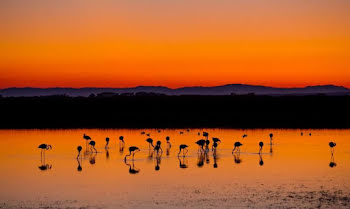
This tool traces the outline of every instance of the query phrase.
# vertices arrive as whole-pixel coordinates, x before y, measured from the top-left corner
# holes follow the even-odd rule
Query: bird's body
[[[273,135],[272,133],[269,134],[270,140],[270,145],[272,145]]]
[[[122,136],[119,137],[120,143],[124,144],[125,142],[124,141],[124,137]]]
[[[244,145],[240,142],[235,142],[234,145],[234,149],[233,147],[232,154],[237,148],[237,152],[240,152],[240,146]]]
[[[178,157],[181,152],[182,150],[183,152],[183,156],[185,156],[188,151],[187,147],[189,147],[185,144],[182,144],[179,146],[179,150]],[[186,149],[186,154],[185,152]]]
[[[41,144],[37,147],[43,150],[47,150],[52,149],[52,146],[47,144]]]
[[[205,150],[208,151],[209,151],[209,146],[210,142],[207,138],[207,140],[205,140]]]
[[[166,140],[168,145],[168,149],[171,148],[170,137],[168,136],[167,135]]]
[[[213,138],[215,137],[212,138],[213,142],[212,150],[214,150],[215,147],[215,150],[220,142],[221,144],[221,140],[218,138]]]
[[[106,137],[106,143],[105,147],[107,150],[109,142],[110,141],[109,137]]]
[[[335,142],[329,142],[329,146],[331,150],[331,151],[332,156],[334,152],[334,146],[335,148],[336,144]]]
[[[160,150],[162,154],[163,152],[163,151],[161,147],[161,141],[157,141],[156,146],[155,145],[154,149],[157,153],[157,156]]]
[[[247,134],[243,134],[242,137],[243,139],[247,137],[248,135]]]
[[[208,139],[209,133],[207,132],[203,132],[203,136],[207,139]]]
[[[83,138],[86,140],[91,140],[91,137],[87,135],[84,133]]]

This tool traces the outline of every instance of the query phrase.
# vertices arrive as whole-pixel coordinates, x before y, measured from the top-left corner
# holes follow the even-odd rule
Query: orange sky
[[[232,83],[242,83],[285,87],[327,84],[350,86],[350,1],[346,0],[271,0],[267,1],[255,0],[132,0],[107,0],[103,1],[87,0],[30,0],[2,0],[0,6],[0,88],[29,86],[36,87],[125,87],[141,85],[160,85],[175,87],[199,85],[208,86]]]

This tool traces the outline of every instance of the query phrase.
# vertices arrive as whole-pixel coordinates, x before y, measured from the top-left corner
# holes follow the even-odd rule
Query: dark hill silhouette
[[[298,96],[311,95],[317,95],[319,94],[337,96],[350,95],[350,89],[340,86],[331,85],[313,86],[309,86],[302,88],[276,88],[272,87],[238,84],[230,84],[228,85],[209,87],[203,87],[199,86],[195,87],[186,87],[174,89],[161,86],[140,86],[132,88],[28,88],[9,88],[0,90],[0,95],[7,97],[19,97],[23,96],[26,97],[41,96],[64,95],[76,97],[77,96],[82,96],[87,97],[92,94],[97,95],[104,93],[108,93],[110,97],[112,94],[125,95],[131,95],[135,94],[138,95],[146,93],[153,93],[156,95],[162,94],[169,95],[232,95],[230,94],[239,95],[251,94],[260,95],[280,96],[287,95],[291,96],[300,95]]]

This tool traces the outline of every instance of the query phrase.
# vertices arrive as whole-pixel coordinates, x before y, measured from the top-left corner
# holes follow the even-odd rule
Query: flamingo
[[[259,143],[260,150],[259,148],[259,154],[261,154],[263,146],[264,146],[264,144],[261,140]]]
[[[329,147],[330,145],[332,156],[334,152],[334,146],[335,148],[336,144],[335,142],[329,142]]]
[[[171,148],[171,143],[168,141],[170,141],[170,137],[168,135],[166,138],[167,143],[169,148]]]
[[[149,143],[149,148],[150,150],[151,145],[154,149],[153,140],[152,138],[147,138],[146,141],[147,142]]]
[[[207,138],[207,140],[205,140],[205,151],[208,152],[209,150],[209,146],[210,142]]]
[[[87,135],[86,135],[84,132],[83,137],[86,141],[86,149],[88,145],[88,141],[91,140],[91,137]]]
[[[89,143],[89,144],[95,151],[97,154],[97,151],[95,147],[96,144],[95,141],[91,140]]]
[[[82,147],[80,146],[77,147],[78,152],[77,159],[80,157],[80,154],[82,150]]]
[[[109,139],[110,141],[109,137],[106,137],[106,142],[105,149],[108,149]]]
[[[126,155],[124,159],[125,162],[128,156],[132,156],[130,155],[133,154],[133,159],[134,161],[134,156],[136,152],[140,151],[140,149],[139,148],[135,146],[131,146],[130,148],[129,146],[129,154]]]
[[[207,132],[203,132],[203,136],[207,138],[205,139],[208,139],[209,133]]]
[[[235,142],[234,145],[234,149],[232,151],[233,154],[236,149],[238,150],[235,152],[240,152],[240,146],[244,145],[240,142]]]
[[[120,136],[119,139],[122,144],[125,144],[124,139],[124,137],[122,136]]]
[[[218,144],[217,142],[214,142],[212,148],[212,152],[213,150],[215,154],[216,152],[216,151]]]
[[[243,134],[242,137],[243,139],[247,137],[248,135],[247,134]]]
[[[270,140],[270,144],[272,144],[273,136],[273,134],[271,133],[269,134]]]
[[[52,148],[52,146],[48,144],[41,144],[37,147],[40,149],[41,149],[41,155],[44,155],[45,157],[45,150],[53,149]]]
[[[188,151],[187,147],[188,149],[188,145],[184,144],[181,144],[179,147],[179,151],[178,156],[178,158],[181,152],[182,151],[183,151],[183,155],[184,157],[187,153]],[[186,149],[186,153],[185,151]]]
[[[212,138],[213,142],[212,150],[214,150],[214,144],[215,146],[215,150],[220,142],[221,144],[221,140],[218,138],[213,138],[215,137]]]
[[[205,140],[203,139],[199,140],[196,142],[197,146],[198,144],[202,151],[203,150],[204,151],[203,147],[205,144]]]
[[[157,154],[157,157],[160,149],[162,155],[163,151],[161,147],[161,141],[157,141],[156,146],[155,145],[154,150],[156,150]]]

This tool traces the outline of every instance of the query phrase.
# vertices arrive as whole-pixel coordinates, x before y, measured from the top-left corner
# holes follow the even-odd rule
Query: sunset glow
[[[235,1],[193,0],[161,1],[157,0],[111,1],[75,0],[77,1],[55,0],[48,1],[40,0],[6,0],[0,2],[0,88],[17,87],[126,87],[142,85],[160,85],[174,88],[185,86],[209,86],[236,83],[285,87],[331,84],[350,87],[350,2],[346,0],[313,0],[309,1],[295,0],[279,1],[239,0]]]

